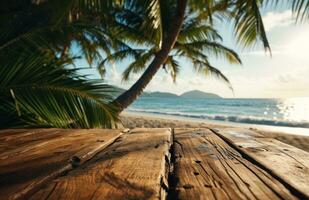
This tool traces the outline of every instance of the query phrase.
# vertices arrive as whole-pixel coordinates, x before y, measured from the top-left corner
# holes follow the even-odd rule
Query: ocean
[[[141,97],[131,106],[126,110],[130,112],[130,111],[142,113],[150,113],[163,115],[176,116],[191,118],[220,121],[253,124],[258,124],[275,126],[296,127],[309,128],[309,98],[270,99],[193,99],[181,98]]]

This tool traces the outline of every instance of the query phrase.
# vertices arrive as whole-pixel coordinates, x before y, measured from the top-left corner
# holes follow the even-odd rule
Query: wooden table
[[[280,199],[309,199],[309,153],[246,129],[171,129],[167,128],[155,129],[140,128],[129,130],[114,130],[92,129],[88,130],[50,129],[28,129],[0,130],[0,199],[146,199]]]

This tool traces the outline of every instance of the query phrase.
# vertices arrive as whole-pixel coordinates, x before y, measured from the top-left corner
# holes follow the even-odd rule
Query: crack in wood
[[[95,138],[91,140],[95,145],[90,150],[84,147],[72,156],[65,166],[29,185],[14,195],[12,199],[25,199],[36,193],[36,198],[48,199],[66,197],[58,191],[65,191],[69,193],[75,190],[82,196],[83,191],[79,191],[81,186],[85,186],[84,191],[87,187],[91,188],[87,199],[100,199],[106,190],[121,197],[136,198],[152,198],[154,194],[157,199],[177,199],[186,197],[186,199],[263,199],[267,198],[274,199],[296,199],[294,198],[307,199],[301,193],[249,155],[244,152],[245,148],[255,153],[268,152],[268,148],[252,147],[245,145],[237,145],[215,131],[214,129],[168,129],[169,132],[164,129],[142,129],[126,130],[112,138]],[[288,157],[294,154],[287,148],[279,150]],[[301,163],[295,167],[301,169],[307,167]],[[38,146],[47,143],[42,140],[42,144],[34,143]],[[32,151],[34,147],[23,150]],[[149,169],[155,165],[155,169]],[[157,170],[154,174],[150,172]],[[148,183],[147,187],[143,184]]]
[[[126,132],[122,132],[116,136],[112,138],[102,145],[89,152],[86,152],[83,156],[81,153],[81,157],[84,159],[82,161],[79,156],[72,156],[68,164],[64,165],[63,167],[48,175],[31,184],[19,191],[11,197],[15,200],[21,199],[24,199],[29,197],[36,192],[46,185],[48,183],[57,178],[65,175],[70,171],[80,166],[95,156],[96,154],[104,149],[113,143],[124,134]]]
[[[211,131],[225,142],[232,148],[238,152],[245,159],[254,165],[255,165],[263,170],[267,173],[273,178],[278,181],[289,191],[296,197],[300,199],[308,199],[308,197],[302,192],[287,182],[267,167],[259,162],[253,157],[245,152],[243,149],[244,147],[241,145],[234,144],[233,142],[218,132],[221,130],[217,129],[210,129]],[[281,199],[285,199],[285,196],[282,195],[271,187],[269,187],[272,191],[278,195]],[[252,169],[245,165],[251,172],[256,174],[256,172],[251,170]],[[258,176],[262,182],[263,181],[266,185],[267,183]],[[241,160],[238,160],[239,162],[243,164]],[[282,153],[286,154],[285,152],[281,151]]]

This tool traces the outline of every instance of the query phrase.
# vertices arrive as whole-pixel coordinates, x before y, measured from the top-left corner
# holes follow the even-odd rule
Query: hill
[[[208,93],[201,91],[197,90],[193,90],[184,93],[179,96],[173,93],[165,92],[142,92],[144,93],[140,96],[143,97],[150,97],[167,98],[200,98],[223,98],[218,95],[212,93]],[[115,91],[113,92],[113,96],[116,97],[125,91],[124,89],[116,87]]]
[[[185,98],[223,98],[218,95],[212,93],[208,93],[197,90],[192,90],[194,91],[189,91],[184,93],[180,95],[180,97]]]
[[[146,92],[144,91],[141,96],[142,97],[152,97],[169,98],[176,98],[180,96],[177,95],[172,93],[164,92]],[[125,89],[117,87],[115,87],[115,90],[110,93],[115,97],[119,96],[121,93],[125,92]]]
[[[141,95],[144,97],[153,97],[168,98],[176,98],[180,96],[177,95],[172,93],[164,92],[145,92]]]

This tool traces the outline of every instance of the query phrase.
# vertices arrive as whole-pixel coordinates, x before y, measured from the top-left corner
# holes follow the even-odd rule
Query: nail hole
[[[190,189],[194,188],[194,186],[190,184],[187,184],[183,185],[183,188],[186,189]]]
[[[195,160],[196,163],[200,164],[202,162],[199,160]]]
[[[205,183],[204,187],[211,188],[213,186],[206,184]]]
[[[71,159],[71,162],[78,163],[82,160],[77,156],[73,156]]]
[[[200,174],[197,172],[192,173],[196,176]]]
[[[81,161],[81,159],[77,156],[73,156],[70,161],[73,168],[77,167],[77,165],[78,167]]]

